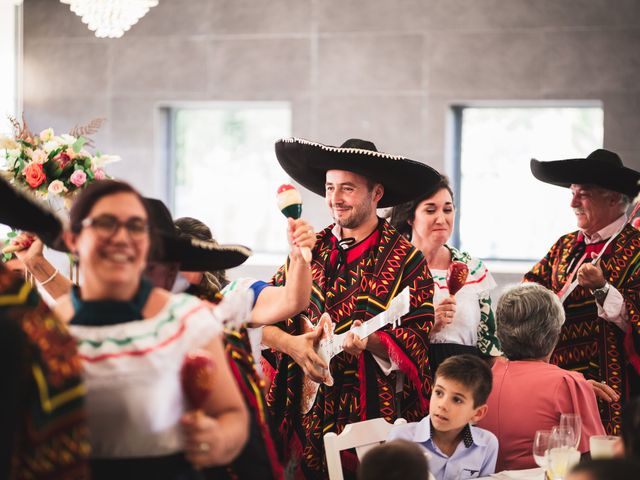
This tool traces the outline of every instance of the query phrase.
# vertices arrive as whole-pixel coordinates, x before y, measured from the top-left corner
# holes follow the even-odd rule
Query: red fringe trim
[[[229,363],[236,381],[242,392],[245,399],[257,414],[259,426],[263,439],[265,448],[269,459],[272,472],[275,479],[282,479],[284,476],[283,468],[279,460],[271,435],[264,410],[259,405],[254,392],[247,387],[241,374],[239,368],[233,360],[229,357]],[[255,388],[260,389],[259,384]]]
[[[267,379],[270,384],[274,382],[273,381],[276,375],[276,371],[272,366],[265,358],[261,356],[260,359],[260,365],[265,379]]]
[[[347,472],[356,473],[360,462],[356,454],[348,450],[344,450],[340,452],[342,469]]]
[[[299,438],[295,432],[292,436],[288,446],[289,447],[288,452],[286,452],[287,457],[286,460],[289,461],[293,458],[297,461],[297,465],[294,472],[294,479],[299,480],[305,480],[305,476],[303,472],[302,465],[304,460],[303,457],[303,448]]]
[[[420,404],[425,413],[428,411],[429,406],[429,402],[422,392],[422,383],[417,369],[415,365],[393,341],[387,333],[381,332],[375,332],[375,333],[386,347],[390,359],[399,366],[400,370],[406,375],[413,384],[418,393]]]
[[[359,381],[360,409],[360,420],[367,420],[366,416],[367,396],[366,394],[367,390],[366,380],[365,361],[365,357],[361,354],[358,359],[358,377]]]

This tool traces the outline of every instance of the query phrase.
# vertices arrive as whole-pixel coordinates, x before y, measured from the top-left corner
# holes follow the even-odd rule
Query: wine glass
[[[548,466],[548,456],[549,442],[552,432],[551,430],[538,430],[535,434],[533,444],[533,455],[535,463],[540,467],[546,470]]]
[[[579,414],[571,413],[566,414],[561,414],[559,427],[567,427],[573,430],[574,435],[575,439],[574,447],[577,449],[579,446],[581,434],[581,419]]]
[[[572,428],[556,426],[553,427],[549,441],[548,460],[548,470],[550,478],[554,480],[563,480],[568,471],[579,459],[579,454],[575,447],[575,434]]]

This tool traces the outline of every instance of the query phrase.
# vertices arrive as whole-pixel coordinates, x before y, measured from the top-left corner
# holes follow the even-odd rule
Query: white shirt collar
[[[589,236],[583,231],[584,238],[585,240],[585,244],[590,244],[606,240],[618,232],[626,222],[628,217],[624,214],[613,222],[600,230]]]

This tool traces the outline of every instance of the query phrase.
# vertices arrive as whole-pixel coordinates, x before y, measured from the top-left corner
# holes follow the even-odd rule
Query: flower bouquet
[[[14,131],[13,137],[0,137],[0,174],[17,187],[32,194],[42,200],[47,200],[54,211],[66,217],[74,194],[93,181],[109,178],[103,167],[107,164],[120,159],[116,156],[101,154],[98,150],[94,155],[87,150],[92,144],[89,136],[97,132],[104,119],[95,119],[84,126],[76,126],[67,134],[56,135],[51,127],[36,134],[31,133],[23,117],[22,124],[14,118],[10,118]],[[14,243],[15,232],[11,232],[7,243]],[[15,250],[17,245],[12,245]]]
[[[15,138],[0,137],[0,150],[4,151],[4,173],[15,185],[24,187],[35,194],[46,198],[51,193],[70,199],[73,193],[91,181],[107,178],[103,165],[119,159],[115,156],[89,153],[84,147],[91,144],[88,136],[96,132],[102,124],[102,119],[93,120],[86,126],[76,127],[68,134],[56,135],[51,127],[34,136],[23,121],[22,125],[14,119],[11,119],[15,132]]]

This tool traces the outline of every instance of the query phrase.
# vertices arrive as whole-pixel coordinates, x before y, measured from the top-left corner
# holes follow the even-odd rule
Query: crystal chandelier
[[[70,5],[70,10],[82,18],[82,22],[88,25],[88,29],[95,32],[96,37],[102,38],[106,37],[111,38],[119,38],[144,16],[150,9],[158,4],[158,0],[59,0],[64,4]]]

